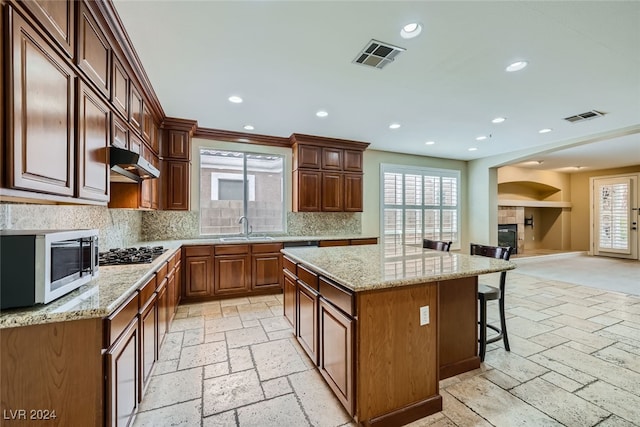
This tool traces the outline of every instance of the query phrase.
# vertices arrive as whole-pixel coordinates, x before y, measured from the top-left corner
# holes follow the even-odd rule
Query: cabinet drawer
[[[197,256],[209,256],[213,255],[213,246],[200,245],[198,246],[184,246],[184,257]]]
[[[283,267],[294,275],[294,277],[296,273],[297,275],[296,264],[294,261],[290,259],[285,256],[283,256]]]
[[[351,245],[364,245],[375,244],[379,243],[377,238],[364,238],[362,239],[351,239]]]
[[[181,260],[181,255],[180,251],[177,251],[173,256],[174,266],[176,267],[180,264]]]
[[[319,280],[319,294],[327,300],[350,316],[355,316],[355,299],[353,294],[349,292],[321,277]]]
[[[141,310],[147,303],[150,298],[152,298],[156,288],[157,282],[157,276],[153,275],[146,283],[139,288],[139,309]]]
[[[130,298],[117,309],[114,313],[107,317],[105,321],[106,325],[105,330],[105,344],[106,348],[112,345],[124,331],[129,324],[137,315],[139,307],[139,293],[136,291]]]
[[[344,246],[346,246],[350,245],[350,241],[345,239],[346,240],[330,240],[320,241],[319,244],[320,247]]]
[[[215,255],[222,255],[243,254],[249,254],[249,245],[243,244],[239,244],[237,245],[216,245],[214,248]]]
[[[251,249],[252,253],[273,253],[278,252],[283,248],[283,244],[281,243],[262,243],[258,244],[253,244],[251,245]]]
[[[157,287],[158,287],[161,281],[165,279],[168,273],[168,263],[164,262],[161,267],[159,267],[156,274],[157,280],[156,288]]]
[[[170,275],[173,271],[175,267],[175,259],[174,257],[170,257],[168,261],[167,260],[168,270],[167,274]]]
[[[317,291],[318,289],[318,276],[313,272],[307,269],[301,265],[297,265],[297,275],[298,279],[311,288]]]

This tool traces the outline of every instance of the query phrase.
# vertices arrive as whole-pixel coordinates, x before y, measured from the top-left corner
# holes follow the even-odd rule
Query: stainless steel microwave
[[[42,303],[46,304],[68,293],[89,282],[98,275],[98,230],[92,229],[77,230],[0,230],[0,308],[27,307]]]

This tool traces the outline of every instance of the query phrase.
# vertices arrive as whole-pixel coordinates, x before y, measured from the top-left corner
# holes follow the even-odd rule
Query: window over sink
[[[239,222],[240,217],[246,217],[253,233],[271,233],[284,231],[285,211],[284,200],[284,156],[275,154],[264,154],[222,150],[207,148],[200,148],[200,235],[224,236],[242,234],[244,230],[244,224]]]
[[[423,239],[452,241],[452,248],[459,248],[460,230],[460,172],[456,170],[439,169],[399,165],[381,164],[381,230],[382,242],[388,249],[388,254],[392,256],[397,248],[407,244],[422,244]]]

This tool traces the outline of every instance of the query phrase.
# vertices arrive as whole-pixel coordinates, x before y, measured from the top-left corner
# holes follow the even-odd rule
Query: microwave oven
[[[98,229],[84,230],[0,230],[0,309],[32,306],[38,304],[46,304],[72,291],[98,276]]]

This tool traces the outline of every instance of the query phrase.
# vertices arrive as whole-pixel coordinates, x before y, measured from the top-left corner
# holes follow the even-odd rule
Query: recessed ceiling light
[[[492,123],[496,124],[504,122],[507,119],[503,117],[497,117],[492,120]]]
[[[319,117],[326,117],[328,116],[328,112],[324,110],[320,110],[316,112],[316,116]]]
[[[229,96],[228,100],[233,103],[242,103],[243,101],[243,99],[241,97],[233,95],[235,96]]]
[[[476,137],[476,140],[479,141],[486,140],[487,138],[488,137],[483,135],[481,136]]]
[[[552,129],[550,128],[545,128],[538,131],[541,134],[547,133],[552,131]]]
[[[539,160],[535,162],[539,165],[541,165],[545,162],[543,160]]]
[[[402,27],[400,34],[402,38],[406,39],[410,39],[416,37],[421,33],[422,29],[422,25],[414,22],[415,23],[409,23]]]
[[[254,126],[247,124],[249,125],[245,125],[244,128],[246,130],[254,130]]]
[[[479,149],[476,147],[472,147],[467,150],[469,151],[476,151]]]
[[[435,143],[435,141],[426,141],[425,144],[428,145],[434,145]]]
[[[393,123],[389,125],[389,128],[392,129],[397,129],[401,127],[402,126],[398,123]]]
[[[518,61],[513,63],[506,67],[505,71],[509,72],[513,72],[522,70],[523,69],[528,65],[528,61]]]

